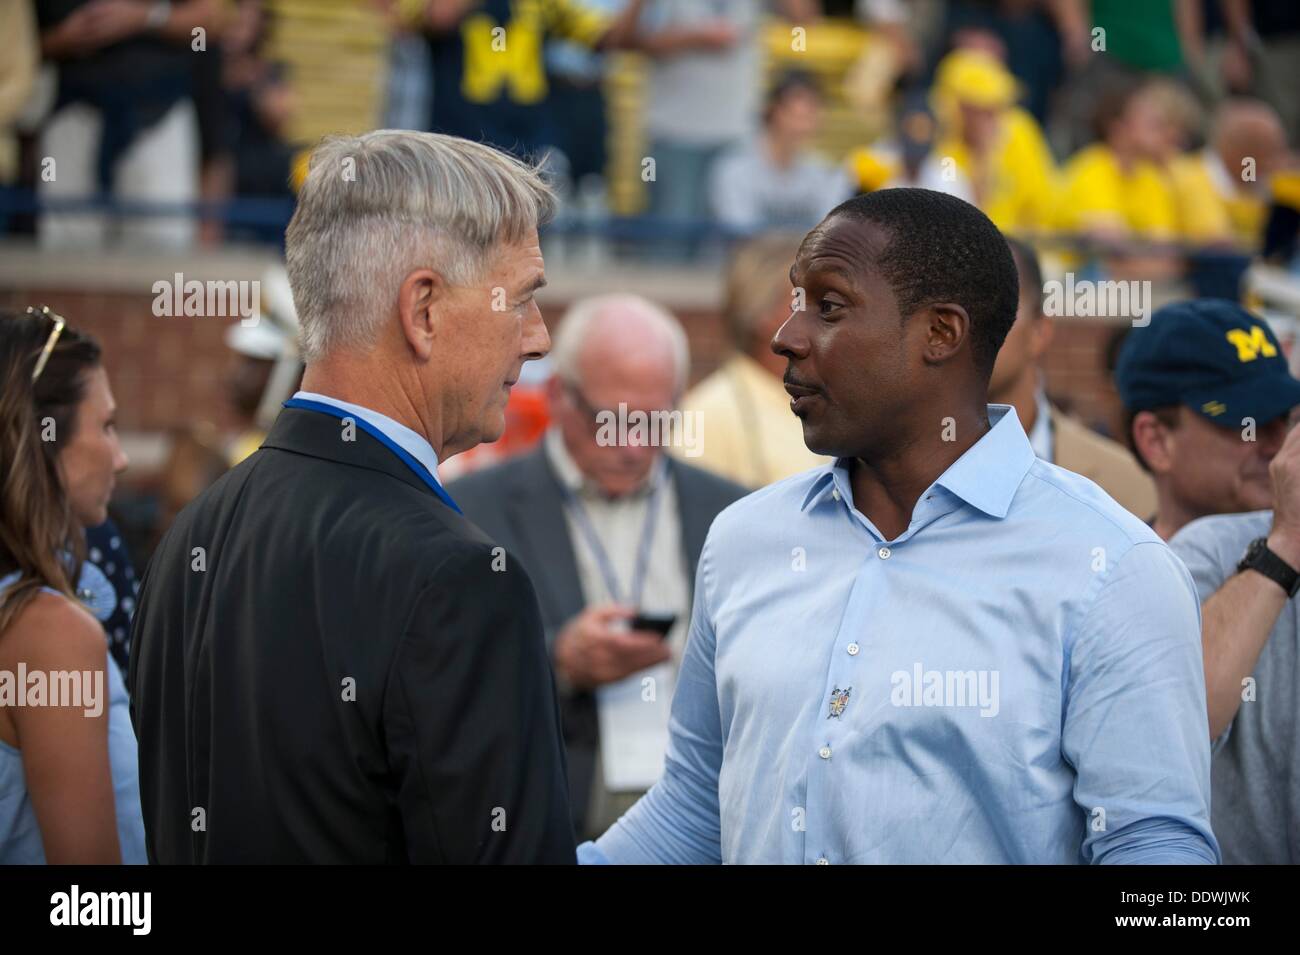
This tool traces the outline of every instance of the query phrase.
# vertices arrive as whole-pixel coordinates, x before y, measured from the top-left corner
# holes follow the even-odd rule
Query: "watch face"
[[[1264,552],[1266,545],[1266,538],[1256,538],[1250,542],[1244,559],[1251,561],[1255,560]]]

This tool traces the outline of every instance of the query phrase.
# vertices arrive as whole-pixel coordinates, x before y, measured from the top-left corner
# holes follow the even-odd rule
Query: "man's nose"
[[[802,331],[800,318],[801,312],[793,311],[783,324],[777,330],[770,343],[771,350],[778,355],[790,359],[800,359],[806,357],[808,353],[808,345],[807,336]]]
[[[547,328],[539,309],[535,303],[532,306],[532,315],[528,321],[526,327],[523,345],[525,361],[542,359],[551,350],[551,342]]]

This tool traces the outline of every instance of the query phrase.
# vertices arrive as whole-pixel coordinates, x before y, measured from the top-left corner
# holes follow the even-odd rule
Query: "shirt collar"
[[[1006,405],[988,405],[990,430],[933,482],[933,487],[941,487],[969,505],[996,519],[1005,518],[1017,490],[1036,457],[1013,407]],[[806,511],[835,490],[841,498],[851,501],[851,483],[849,479],[849,459],[840,458],[816,475],[801,505],[801,511]]]
[[[582,472],[567,449],[558,427],[552,426],[543,436],[543,449],[562,486],[569,492],[591,498],[609,499]],[[661,453],[650,470],[645,480],[631,493],[619,499],[633,501],[647,495],[656,484],[667,468],[667,462]]]
[[[300,390],[293,397],[327,404],[344,411],[366,422],[377,429],[418,461],[436,478],[439,462],[436,452],[425,437],[387,416],[374,410],[329,396]]]

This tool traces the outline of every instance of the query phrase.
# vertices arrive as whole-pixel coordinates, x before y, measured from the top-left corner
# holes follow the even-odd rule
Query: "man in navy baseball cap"
[[[1265,322],[1233,302],[1218,298],[1173,303],[1156,311],[1147,327],[1134,327],[1123,344],[1114,375],[1126,413],[1126,439],[1138,462],[1152,474],[1157,490],[1157,511],[1150,524],[1166,540],[1185,524],[1201,516],[1264,509],[1273,504],[1268,465],[1283,443],[1291,410],[1300,404],[1300,381],[1290,375],[1280,342]]]

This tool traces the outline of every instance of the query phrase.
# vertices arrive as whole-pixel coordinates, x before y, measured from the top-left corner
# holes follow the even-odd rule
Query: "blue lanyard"
[[[307,399],[291,398],[284,402],[284,407],[313,411],[330,415],[340,419],[350,419],[361,429],[385,446],[394,454],[447,505],[459,514],[463,514],[462,510],[425,466],[383,432],[359,416],[352,414],[334,406]]]
[[[599,566],[611,600],[617,603],[623,603],[620,587],[611,561],[592,524],[586,509],[577,495],[565,486],[563,490],[566,502],[584,536],[589,550]],[[628,597],[632,606],[639,608],[656,525],[655,522],[663,478],[658,478],[655,482],[648,502]]]

